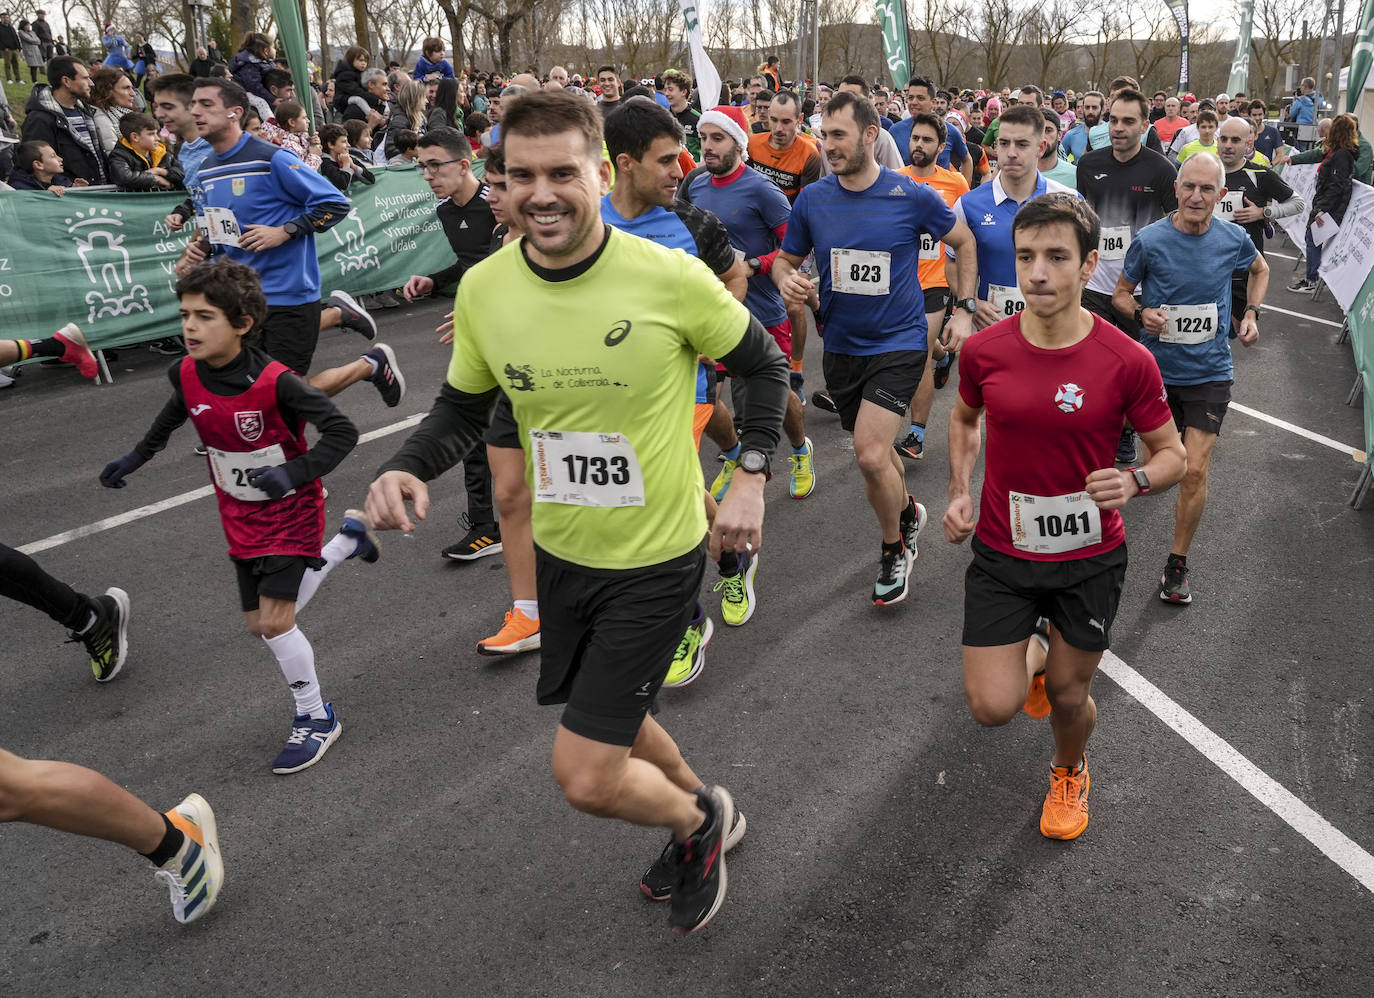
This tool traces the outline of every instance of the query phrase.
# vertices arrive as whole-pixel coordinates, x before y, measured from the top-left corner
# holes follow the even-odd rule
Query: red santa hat
[[[738,145],[742,160],[748,160],[748,128],[743,108],[732,106],[719,106],[703,113],[698,122],[698,128],[708,125],[717,127],[729,134]]]

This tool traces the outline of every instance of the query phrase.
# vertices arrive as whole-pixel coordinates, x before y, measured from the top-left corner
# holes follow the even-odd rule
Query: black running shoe
[[[1128,428],[1123,430],[1116,455],[1115,460],[1117,464],[1135,465],[1137,457],[1134,431]]]
[[[680,876],[679,860],[680,844],[671,838],[660,856],[641,878],[640,888],[645,897],[656,902],[667,901],[671,896]],[[736,810],[734,823],[724,841],[723,851],[727,853],[743,838],[748,825],[742,813]]]
[[[443,549],[440,555],[446,559],[462,561],[473,561],[489,555],[500,553],[503,549],[499,526],[495,523],[473,524],[467,515],[463,514],[459,520],[459,525],[468,527],[467,532],[460,541]]]
[[[370,380],[377,388],[385,404],[389,407],[396,407],[404,397],[406,384],[392,348],[383,343],[379,343],[365,354],[377,363],[377,368]]]
[[[193,447],[193,451],[197,456],[208,456],[208,450],[204,444],[198,444]]]
[[[923,441],[913,432],[909,432],[906,437],[894,444],[894,449],[901,457],[914,460],[922,458],[923,454]]]
[[[706,927],[723,904],[727,889],[727,878],[724,851],[725,830],[734,826],[735,810],[732,799],[726,790],[718,786],[697,791],[700,805],[707,814],[706,829],[681,843],[674,843],[679,877],[671,892],[669,923],[674,932],[681,935],[692,934]]]
[[[811,397],[811,404],[827,412],[834,413],[838,412],[837,406],[827,391],[820,390],[813,393]]]
[[[1186,563],[1182,562],[1171,556],[1167,562],[1160,581],[1159,595],[1161,600],[1172,604],[1183,605],[1191,604],[1192,600]]]
[[[126,591],[112,586],[102,595],[94,597],[92,601],[96,619],[84,633],[72,633],[68,642],[83,643],[89,655],[93,675],[98,682],[109,682],[121,671],[127,652],[127,630],[130,611],[130,601]]]
[[[341,314],[340,323],[341,327],[358,333],[369,341],[375,341],[377,334],[376,322],[356,298],[341,290],[330,293],[327,306],[338,308]]]
[[[942,389],[947,383],[954,369],[957,352],[947,352],[944,358],[936,363],[933,374],[933,383],[936,390]]]

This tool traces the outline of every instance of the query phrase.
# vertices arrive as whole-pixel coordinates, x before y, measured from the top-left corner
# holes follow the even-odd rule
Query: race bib
[[[212,448],[206,448],[216,486],[225,493],[238,500],[252,502],[263,502],[271,500],[267,493],[248,484],[247,472],[255,468],[280,465],[285,462],[284,452],[279,444],[250,452],[228,452]],[[295,494],[293,489],[288,495]]]
[[[890,252],[837,248],[831,250],[831,285],[834,292],[868,296],[885,296],[889,294],[891,256]]]
[[[605,508],[645,505],[643,476],[634,447],[623,434],[530,429],[530,435],[536,501]]]
[[[241,231],[232,210],[227,208],[206,206],[205,212],[207,235],[212,244],[239,247]]]
[[[1100,260],[1124,260],[1132,239],[1132,234],[1129,226],[1102,227],[1100,238],[1099,249]]]
[[[1210,341],[1217,335],[1219,322],[1218,309],[1216,302],[1196,305],[1162,305],[1168,316],[1165,331],[1159,336],[1160,342],[1194,345]]]
[[[920,240],[918,259],[922,260],[931,261],[940,259],[942,254],[941,242],[929,233],[924,231],[919,234]]]
[[[1213,213],[1214,217],[1229,221],[1235,221],[1234,215],[1237,210],[1243,207],[1244,195],[1243,191],[1231,191],[1223,198],[1219,199],[1214,208]]]
[[[1025,309],[1025,300],[1018,287],[989,284],[989,300],[1000,316],[1009,317]]]
[[[1098,544],[1102,541],[1101,513],[1099,509],[1085,491],[1052,497],[1045,497],[1009,492],[1010,526],[1013,545],[1019,550],[1039,554],[1054,554],[1072,551]]]

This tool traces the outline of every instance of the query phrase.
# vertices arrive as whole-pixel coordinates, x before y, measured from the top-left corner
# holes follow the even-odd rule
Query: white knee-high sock
[[[326,562],[321,568],[306,570],[298,591],[295,610],[299,613],[315,594],[326,577],[332,569],[353,554],[357,544],[356,540],[340,532],[322,549],[321,556]]]
[[[312,645],[298,627],[293,627],[290,631],[275,637],[267,637],[263,639],[278,661],[279,666],[296,702],[296,715],[308,715],[320,720],[327,717],[315,667],[315,659]]]

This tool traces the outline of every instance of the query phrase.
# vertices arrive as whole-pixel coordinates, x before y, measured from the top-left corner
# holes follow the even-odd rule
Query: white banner
[[[1352,194],[1338,233],[1323,246],[1319,274],[1345,312],[1349,311],[1374,266],[1374,188],[1354,181]]]
[[[1300,253],[1305,253],[1305,233],[1311,205],[1315,194],[1315,187],[1318,164],[1285,165],[1280,172],[1283,180],[1292,188],[1297,196],[1302,198],[1307,207],[1303,212],[1280,219],[1278,224],[1295,244]]]
[[[692,72],[698,91],[702,112],[709,111],[720,104],[721,78],[706,52],[702,40],[701,27],[700,0],[678,0],[684,18],[692,65]]]

